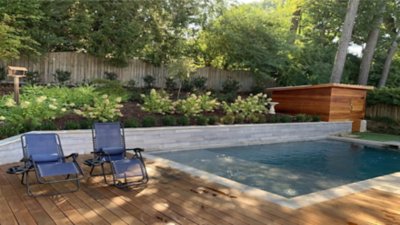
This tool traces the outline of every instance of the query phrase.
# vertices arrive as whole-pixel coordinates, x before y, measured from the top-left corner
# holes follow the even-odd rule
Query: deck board
[[[32,198],[26,195],[24,186],[20,184],[18,176],[6,174],[5,170],[13,164],[0,166],[0,224],[98,224],[102,225],[113,224],[133,224],[150,225],[157,224],[229,225],[244,224],[303,225],[345,224],[349,225],[380,224],[400,224],[400,195],[373,189],[368,190],[294,210],[280,206],[270,202],[245,195],[236,190],[203,180],[153,162],[148,162],[148,168],[151,179],[149,183],[144,187],[128,191],[105,185],[101,177],[89,178],[85,177],[82,181],[82,189],[77,192],[47,197]],[[54,184],[46,188],[50,190],[58,188],[70,188],[71,184]],[[80,156],[81,161],[89,156]],[[88,168],[83,167],[87,175]]]

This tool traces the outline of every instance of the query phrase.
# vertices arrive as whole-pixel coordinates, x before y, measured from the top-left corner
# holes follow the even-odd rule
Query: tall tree
[[[358,79],[358,84],[362,85],[366,85],[368,82],[368,78],[371,65],[373,57],[376,47],[378,40],[380,29],[380,27],[383,21],[384,14],[386,7],[386,2],[384,1],[380,1],[379,13],[376,15],[373,21],[372,28],[369,32],[365,49],[363,51],[362,60],[360,65],[360,69]]]
[[[342,76],[346,58],[348,48],[351,38],[353,28],[355,20],[357,13],[358,7],[360,0],[349,0],[348,8],[346,14],[345,20],[343,26],[342,35],[339,41],[339,45],[335,59],[332,71],[331,78],[331,83],[340,83]]]
[[[400,38],[400,28],[390,47],[388,51],[387,57],[386,57],[383,69],[380,80],[379,79],[378,87],[380,88],[385,86],[387,81],[391,65],[393,58],[397,50],[398,46],[398,42]]]

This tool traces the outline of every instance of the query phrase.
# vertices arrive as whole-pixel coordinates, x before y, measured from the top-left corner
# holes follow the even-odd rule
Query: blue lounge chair
[[[124,130],[120,122],[110,122],[108,123],[93,123],[92,131],[94,150],[94,158],[86,160],[85,164],[91,167],[90,176],[96,176],[101,175],[104,177],[104,181],[108,184],[106,175],[112,175],[114,185],[121,188],[136,185],[148,183],[148,176],[141,152],[145,150],[138,148],[126,148]],[[106,174],[104,164],[110,164],[111,173]],[[101,166],[101,173],[95,174],[93,173],[95,166]],[[127,151],[132,151],[132,157],[127,156]]]
[[[22,171],[18,171],[23,174],[21,182],[26,185],[28,195],[33,196],[43,195],[42,194],[34,195],[31,190],[29,178],[29,172],[35,170],[37,180],[39,184],[47,184],[63,182],[71,182],[75,183],[76,188],[72,190],[63,192],[57,192],[56,194],[71,192],[79,190],[80,186],[80,180],[83,176],[82,171],[76,160],[78,154],[74,153],[68,156],[64,156],[59,136],[53,133],[49,133],[45,134],[26,134],[21,136],[21,140],[24,158],[22,160],[25,164]],[[69,162],[65,160],[69,158],[73,159]],[[43,194],[46,195],[54,195],[52,194]]]

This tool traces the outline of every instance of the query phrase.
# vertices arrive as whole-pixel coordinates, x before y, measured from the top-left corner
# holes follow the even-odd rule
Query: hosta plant
[[[102,96],[94,99],[94,104],[92,105],[85,105],[81,108],[79,109],[75,109],[74,112],[78,115],[82,116],[89,119],[89,120],[96,121],[106,122],[110,121],[114,121],[123,116],[121,112],[121,108],[124,106],[121,104],[121,98],[119,97],[115,98],[111,98],[107,95],[102,95]]]
[[[142,103],[141,108],[142,110],[147,112],[165,114],[170,113],[174,111],[173,103],[170,99],[168,95],[165,91],[160,91],[158,92],[154,89],[152,89],[148,95],[146,95],[142,94],[141,96],[143,100],[143,105]]]

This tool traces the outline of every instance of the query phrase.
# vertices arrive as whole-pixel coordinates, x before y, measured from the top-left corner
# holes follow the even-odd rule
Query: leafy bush
[[[293,118],[291,116],[287,115],[281,115],[283,116],[279,116],[277,121],[280,122],[285,123],[292,122],[293,120]]]
[[[162,125],[167,126],[175,126],[177,123],[176,119],[174,118],[176,117],[170,116],[167,116],[163,117],[161,121],[162,123]]]
[[[298,114],[296,115],[295,116],[295,121],[300,122],[309,122],[313,121],[313,116],[308,115],[304,114]]]
[[[216,116],[211,116],[209,117],[208,118],[208,124],[211,125],[215,125],[217,123],[218,119],[218,117]]]
[[[90,120],[81,120],[79,124],[80,124],[80,129],[91,129],[92,127],[93,122]]]
[[[64,129],[68,130],[72,130],[79,129],[81,128],[80,123],[76,121],[66,121],[64,125]]]
[[[174,108],[173,103],[170,99],[168,95],[165,91],[160,91],[158,92],[154,89],[152,89],[149,94],[150,95],[146,95],[142,94],[141,96],[143,100],[142,109],[142,110],[147,112],[164,114],[169,113],[174,111]]]
[[[145,87],[149,89],[154,87],[155,78],[151,75],[146,75],[143,79],[145,83]]]
[[[40,130],[44,130],[48,131],[53,130],[57,130],[57,128],[54,122],[52,121],[43,121],[39,128]]]
[[[152,116],[147,116],[143,118],[142,122],[142,126],[145,127],[154,127],[156,124],[156,119]]]
[[[267,108],[266,105],[272,100],[268,98],[267,98],[266,94],[258,93],[260,94],[255,95],[251,95],[243,100],[240,95],[237,98],[233,103],[229,104],[225,102],[223,102],[223,108],[226,114],[236,115],[240,114],[241,115],[247,120],[253,119],[258,116],[255,115],[258,114],[263,114],[267,112]]]
[[[240,88],[240,84],[239,81],[228,78],[222,85],[222,92],[225,93],[232,93],[237,94]]]
[[[188,92],[192,92],[194,90],[194,86],[192,82],[190,81],[192,80],[186,79],[185,79],[181,81],[181,87],[182,91]]]
[[[38,71],[28,71],[26,74],[25,81],[30,84],[32,85],[37,84],[40,82],[40,75]]]
[[[104,72],[104,75],[105,79],[110,80],[117,80],[118,76],[116,73],[112,72]]]
[[[199,125],[207,125],[208,121],[208,118],[206,116],[200,115],[196,117],[196,124]]]
[[[192,83],[194,88],[197,90],[204,90],[206,89],[206,85],[207,79],[206,77],[196,77],[192,79]]]
[[[186,116],[180,116],[182,117],[178,117],[177,120],[177,125],[185,126],[190,124],[188,123],[190,122],[188,117]]]
[[[14,125],[10,123],[2,123],[4,124],[0,124],[0,139],[2,139],[19,134],[20,131],[17,129],[16,129]]]
[[[106,95],[111,96],[115,98],[117,97],[121,97],[122,101],[125,101],[129,99],[129,94],[127,90],[125,89],[120,81],[116,80],[97,79],[93,81],[93,85],[95,86],[95,91],[99,93],[101,95]]]
[[[177,85],[174,78],[172,77],[167,77],[166,80],[166,89],[169,91],[173,91],[175,90]]]
[[[129,80],[127,84],[127,88],[130,90],[134,89],[136,86],[136,81],[132,79],[130,80]]]
[[[54,72],[53,76],[56,82],[61,83],[59,84],[64,84],[68,81],[70,80],[71,76],[71,72],[58,69],[57,69],[55,73]]]
[[[92,105],[85,105],[80,109],[75,109],[74,112],[78,115],[82,116],[93,121],[102,121],[100,122],[114,121],[120,117],[122,117],[121,110],[121,108],[124,106],[120,104],[121,100],[120,96],[116,98],[111,98],[107,95],[103,95],[103,96],[95,98],[94,100],[94,104]]]
[[[137,119],[133,118],[131,118],[124,122],[125,127],[130,128],[134,128],[139,127],[139,123]]]
[[[376,89],[372,91],[368,92],[367,99],[367,104],[370,105],[385,104],[389,105],[400,106],[400,88],[379,88],[381,89]]]
[[[211,112],[218,107],[220,103],[215,99],[211,98],[211,92],[208,92],[205,94],[197,96],[196,94],[191,94],[188,98],[181,100],[176,101],[175,104],[175,109],[177,113],[179,113],[183,114],[187,116],[195,116],[203,112]]]
[[[221,118],[221,122],[224,124],[233,124],[235,121],[235,116],[231,114],[227,114],[229,115],[226,115]]]
[[[314,115],[310,117],[312,117],[312,120],[310,121],[317,122],[321,121],[321,120],[320,116],[316,115]]]

